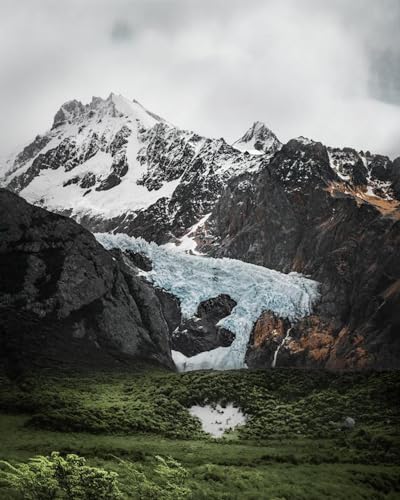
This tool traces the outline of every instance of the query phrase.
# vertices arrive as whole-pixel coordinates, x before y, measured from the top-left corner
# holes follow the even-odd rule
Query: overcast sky
[[[4,154],[50,128],[55,113],[62,103],[73,98],[88,102],[93,95],[105,97],[112,91],[138,100],[146,107],[181,127],[188,128],[207,136],[224,137],[229,141],[236,139],[256,120],[264,121],[283,141],[302,134],[332,145],[347,145],[395,156],[400,156],[400,0],[100,0],[0,0],[0,153]]]

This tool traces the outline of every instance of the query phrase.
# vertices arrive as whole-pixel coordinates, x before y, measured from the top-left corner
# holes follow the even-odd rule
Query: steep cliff
[[[1,341],[0,358],[9,370],[16,372],[34,366],[62,366],[80,368],[132,365],[139,359],[155,362],[173,368],[170,354],[168,325],[163,315],[161,305],[153,288],[139,279],[123,262],[121,258],[112,255],[102,247],[88,231],[72,220],[33,206],[7,190],[0,190],[0,309]]]
[[[207,239],[199,237],[199,241],[207,241],[199,247],[215,256],[238,258],[285,272],[296,271],[311,277],[321,283],[321,301],[316,308],[314,317],[302,320],[294,325],[279,354],[278,365],[341,368],[400,368],[400,208],[392,185],[397,173],[397,166],[384,157],[363,156],[352,162],[348,159],[355,153],[351,150],[339,153],[311,141],[294,140],[286,144],[258,174],[248,174],[232,181],[214,209],[203,231],[207,231]],[[271,364],[273,350],[270,343],[260,341],[260,330],[264,329],[262,320],[256,325],[251,346],[250,365]],[[254,356],[254,348],[270,350],[267,363],[264,356]],[[271,322],[266,322],[264,339],[270,338]],[[284,332],[278,337],[283,340]]]

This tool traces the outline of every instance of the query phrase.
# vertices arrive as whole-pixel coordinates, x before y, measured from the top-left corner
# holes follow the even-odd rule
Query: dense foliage
[[[53,452],[50,457],[40,456],[33,457],[26,463],[18,464],[14,466],[5,461],[0,463],[6,469],[0,471],[0,478],[6,487],[19,493],[22,498],[28,500],[42,500],[65,499],[86,500],[113,500],[121,497],[117,484],[117,473],[109,472],[99,468],[87,466],[84,458],[71,454],[61,457],[59,453]]]
[[[119,485],[119,475],[115,472],[111,472],[98,467],[87,466],[85,458],[72,454],[68,454],[63,458],[58,452],[54,452],[49,456],[37,456],[32,458],[26,463],[13,465],[6,461],[1,461],[0,479],[4,487],[25,500],[122,500],[130,498],[149,500],[183,500],[189,497],[190,491],[185,485],[188,473],[178,462],[169,457],[165,458],[156,455],[157,464],[153,471],[153,479],[151,479],[134,464],[125,460],[118,460],[125,473],[124,483]]]
[[[25,411],[33,414],[28,424],[37,427],[65,431],[86,431],[95,433],[138,432],[150,432],[170,437],[187,438],[204,437],[199,422],[187,412],[187,408],[194,404],[226,403],[231,402],[240,406],[249,417],[248,424],[239,432],[242,439],[269,439],[274,436],[287,437],[305,436],[322,438],[342,436],[340,424],[347,415],[357,420],[357,429],[363,428],[365,437],[376,425],[381,429],[396,429],[400,421],[400,373],[347,373],[339,374],[323,371],[282,370],[266,371],[194,372],[179,374],[159,372],[78,377],[51,378],[42,376],[27,378],[17,383],[4,381],[0,390],[0,409],[8,411]]]
[[[12,382],[3,378],[0,387],[0,459],[7,460],[16,470],[32,467],[31,457],[40,454],[48,457],[55,448],[61,452],[52,459],[69,461],[68,455],[86,456],[87,463],[78,462],[97,477],[115,480],[115,489],[127,498],[176,498],[213,499],[280,498],[288,500],[333,499],[397,499],[400,493],[400,424],[400,373],[338,373],[293,370],[210,372],[177,374],[154,370],[132,373],[62,376],[37,374]],[[217,440],[203,433],[200,424],[186,409],[194,404],[229,403],[238,404],[248,416],[247,425]],[[345,417],[355,419],[355,428],[345,428]]]

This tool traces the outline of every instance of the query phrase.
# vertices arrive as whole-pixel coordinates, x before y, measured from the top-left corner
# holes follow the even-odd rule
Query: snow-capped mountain
[[[95,98],[87,106],[75,100],[64,104],[56,114],[51,129],[2,164],[0,170],[3,185],[35,204],[72,217],[93,232],[119,232],[165,245],[159,252],[155,247],[125,248],[122,256],[116,253],[134,273],[153,279],[153,286],[164,288],[159,300],[169,329],[171,346],[181,353],[179,362],[204,366],[211,350],[235,359],[235,366],[263,367],[275,365],[344,368],[398,368],[400,345],[395,334],[400,326],[400,269],[397,258],[400,246],[400,160],[347,148],[334,148],[301,136],[283,145],[266,126],[258,121],[232,146],[223,139],[210,139],[177,127],[133,101],[111,94],[107,99]],[[211,261],[210,256],[218,259],[228,257],[285,273],[298,272],[320,283],[320,299],[313,309],[306,308],[293,323],[274,300],[280,295],[275,287],[269,300],[268,281],[273,275],[259,267],[255,275],[268,275],[261,288],[250,272],[230,261]],[[179,300],[184,303],[181,293],[195,291],[204,276],[210,293],[198,298],[196,315],[182,319]],[[237,294],[232,284],[236,271],[242,276],[242,284],[251,287]],[[172,262],[178,266],[166,283],[161,267]],[[187,261],[175,251],[208,255]],[[287,297],[293,296],[296,279],[278,279],[290,284]],[[244,296],[254,298],[243,308],[240,304]],[[209,262],[199,269],[195,264],[198,258]],[[228,367],[225,359],[216,357],[214,361]],[[166,264],[164,250],[170,253]]]
[[[178,236],[208,212],[230,178],[246,171],[258,169],[261,161],[256,157],[244,154],[226,143],[223,139],[208,139],[189,131],[179,129],[136,102],[112,93],[107,99],[93,98],[90,104],[84,105],[76,100],[65,103],[56,114],[50,131],[37,137],[18,154],[10,158],[1,168],[2,184],[33,203],[73,217],[91,229],[115,230],[138,234],[160,241],[168,241],[170,233]]]
[[[0,181],[3,186],[19,194],[30,202],[56,212],[71,216],[92,231],[123,232],[162,243],[173,242],[180,244],[190,229],[212,212],[218,200],[231,180],[245,174],[258,172],[272,162],[290,190],[300,188],[311,176],[322,175],[319,167],[303,161],[302,153],[296,152],[282,164],[277,161],[282,145],[274,133],[261,122],[255,122],[243,136],[230,146],[224,139],[210,139],[177,127],[139,104],[119,95],[112,94],[106,99],[94,97],[90,103],[85,105],[75,100],[63,104],[56,114],[51,129],[43,135],[39,135],[19,153],[13,155],[0,165]],[[324,177],[337,183],[338,189],[352,191],[362,198],[375,197],[392,200],[400,191],[400,179],[394,175],[393,163],[386,157],[360,152],[350,149],[327,148],[320,146],[329,158],[329,165],[325,166]],[[297,142],[304,144],[320,144],[300,137]],[[298,187],[292,181],[296,179],[299,183]]]

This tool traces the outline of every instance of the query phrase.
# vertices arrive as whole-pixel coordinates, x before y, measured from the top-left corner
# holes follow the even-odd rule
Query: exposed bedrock
[[[235,337],[234,334],[225,328],[218,326],[218,322],[225,317],[229,315],[237,303],[227,295],[221,294],[221,295],[201,302],[198,308],[196,316],[189,319],[183,319],[179,326],[173,331],[171,340],[172,344],[172,349],[181,352],[187,356],[192,356],[204,351],[209,351],[218,347],[226,347],[232,344]]]
[[[133,273],[123,260],[107,251],[95,240],[94,236],[72,220],[33,206],[9,191],[0,190],[0,361],[16,372],[36,366],[87,368],[94,367],[135,366],[137,359],[151,361],[173,368],[170,352],[168,323],[156,291]]]
[[[330,170],[327,149],[319,143],[306,144],[291,140],[260,173],[245,175],[231,183],[220,199],[207,223],[208,243],[206,250],[215,256],[236,258],[285,272],[298,271],[321,283],[321,301],[315,308],[313,317],[298,322],[291,333],[292,340],[280,351],[278,364],[336,368],[400,368],[400,213],[398,201],[369,196],[365,192],[352,189]],[[253,366],[265,366],[264,360],[270,361],[271,346],[257,357],[252,346],[248,355]]]

